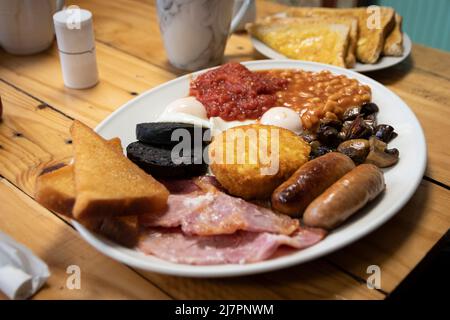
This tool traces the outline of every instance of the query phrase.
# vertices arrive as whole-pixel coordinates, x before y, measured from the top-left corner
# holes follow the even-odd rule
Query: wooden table
[[[343,249],[318,260],[284,270],[255,276],[227,279],[193,279],[168,276],[136,270],[104,256],[88,245],[64,219],[42,207],[33,200],[35,178],[45,166],[69,160],[72,150],[68,129],[74,118],[93,126],[134,96],[182,74],[168,64],[158,31],[154,1],[127,0],[107,1],[81,0],[74,3],[93,12],[97,45],[97,56],[101,80],[97,86],[88,90],[73,90],[64,88],[56,46],[43,53],[32,56],[12,56],[0,50],[0,91],[4,107],[3,121],[0,126],[0,229],[26,245],[48,263],[52,274],[45,287],[35,295],[34,299],[103,299],[107,298],[148,299],[283,299],[320,298],[343,299],[383,299],[400,283],[450,226],[450,135],[450,54],[414,44],[411,58],[392,69],[367,74],[388,87],[404,99],[416,114],[425,130],[428,147],[428,165],[425,177],[411,200],[395,217],[370,235]],[[226,60],[249,60],[263,58],[253,50],[246,34],[231,36],[226,51]],[[374,264],[380,266],[382,274],[382,289],[372,291],[366,287],[367,267]],[[79,265],[82,273],[81,290],[69,290],[66,286],[67,276],[66,270],[69,265]],[[258,16],[275,12],[280,9],[279,5],[258,1]]]

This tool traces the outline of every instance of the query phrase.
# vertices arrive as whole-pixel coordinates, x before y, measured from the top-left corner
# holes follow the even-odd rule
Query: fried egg
[[[294,133],[299,134],[303,132],[303,129],[300,116],[293,110],[289,108],[283,107],[273,107],[264,113],[260,120],[260,123],[266,125],[271,125],[276,126],[287,129],[294,132]]]
[[[207,128],[210,128],[210,124],[209,120],[207,116],[206,110],[202,103],[198,101],[195,97],[186,97],[179,99],[175,100],[169,104],[167,106],[163,113],[159,116],[156,122],[174,122],[187,123],[200,126]]]
[[[184,98],[178,99],[170,103],[166,108],[164,113],[179,113],[188,114],[202,119],[207,120],[207,115],[206,110],[202,103],[194,97],[186,97]]]

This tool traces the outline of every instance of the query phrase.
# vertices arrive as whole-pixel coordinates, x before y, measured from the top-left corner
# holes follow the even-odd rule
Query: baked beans
[[[275,77],[285,78],[288,82],[287,88],[276,93],[277,97],[277,105],[288,107],[293,109],[300,114],[304,128],[311,129],[315,127],[322,118],[335,119],[341,119],[344,113],[348,108],[358,106],[371,101],[371,90],[369,86],[361,84],[355,79],[350,79],[343,75],[335,75],[328,71],[314,72],[299,70],[268,70],[263,72]]]

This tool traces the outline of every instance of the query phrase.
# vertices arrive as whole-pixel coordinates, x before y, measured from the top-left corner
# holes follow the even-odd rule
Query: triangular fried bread
[[[168,191],[164,186],[142,170],[123,155],[119,155],[107,142],[90,128],[78,121],[74,121],[71,131],[74,148],[75,165],[74,163],[76,199],[72,212],[75,219],[81,219],[113,216],[136,215],[164,210],[167,205]]]
[[[76,194],[74,181],[73,164],[65,165],[55,170],[40,175],[37,179],[35,197],[36,201],[48,209],[69,217],[72,217],[72,209],[75,202]],[[118,137],[107,141],[118,153],[122,153],[121,141]]]
[[[350,41],[349,38],[350,29],[349,25],[343,24],[322,22],[317,20],[309,19],[303,19],[288,18],[284,19],[277,19],[270,21],[267,20],[247,25],[247,31],[272,48],[289,58],[326,63],[344,67],[346,67],[346,61],[347,53]]]

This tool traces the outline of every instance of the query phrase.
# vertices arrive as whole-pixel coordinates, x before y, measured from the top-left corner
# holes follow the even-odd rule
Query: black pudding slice
[[[172,141],[172,135],[175,130],[180,130],[178,136],[187,134],[191,141],[191,145],[193,146],[193,139],[199,139],[198,144],[199,145],[205,144],[207,142],[203,142],[203,138],[204,134],[208,129],[190,124],[182,123],[160,122],[156,122],[154,123],[143,123],[137,124],[136,129],[136,134],[137,140],[146,143],[157,145],[173,146],[179,143],[183,138],[180,138],[180,140]],[[197,130],[197,137],[195,134],[195,130]]]
[[[207,165],[203,160],[202,154],[204,150],[197,150],[197,153],[191,148],[191,155],[185,155],[181,150],[179,154],[174,154],[175,160],[184,160],[185,163],[174,163],[172,160],[172,148],[151,145],[138,141],[132,143],[127,146],[127,157],[133,162],[146,172],[157,178],[188,178],[205,174],[207,170]]]

